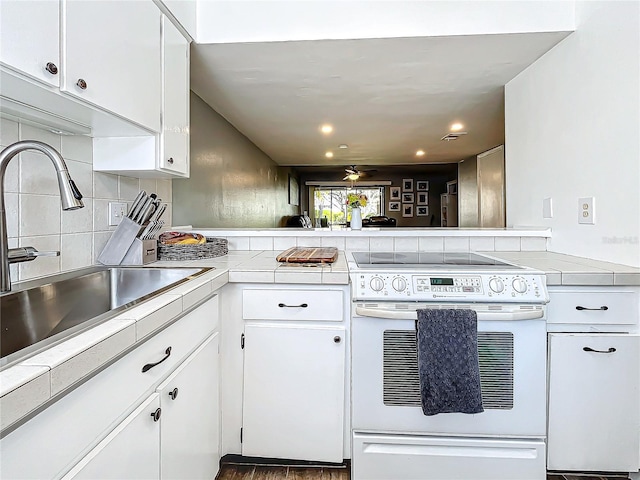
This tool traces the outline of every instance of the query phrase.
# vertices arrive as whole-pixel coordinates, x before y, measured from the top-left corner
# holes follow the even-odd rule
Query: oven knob
[[[493,278],[489,280],[489,287],[493,292],[497,293],[501,293],[504,289],[504,285],[503,281],[499,278]]]
[[[397,277],[393,279],[392,284],[393,287],[397,292],[401,292],[405,290],[407,286],[407,283],[405,279],[401,277]]]
[[[514,290],[518,293],[525,293],[527,290],[527,284],[524,278],[520,277],[517,277],[513,279],[512,285]]]
[[[381,291],[384,287],[384,280],[380,277],[373,277],[370,282],[370,285],[372,290],[377,292]]]

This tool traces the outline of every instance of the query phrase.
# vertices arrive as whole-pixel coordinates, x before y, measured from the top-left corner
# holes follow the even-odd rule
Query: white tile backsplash
[[[71,176],[83,195],[84,208],[72,211],[62,211],[55,171],[48,157],[36,152],[23,152],[9,163],[5,176],[5,198],[9,243],[10,248],[30,245],[41,251],[61,250],[61,257],[41,257],[29,262],[11,265],[11,278],[13,282],[92,265],[116,227],[108,226],[108,201],[131,201],[142,187],[149,193],[157,193],[159,187],[167,198],[162,197],[165,202],[171,201],[171,180],[140,179],[109,174],[93,171],[93,140],[88,136],[61,136],[45,130],[0,118],[0,146],[5,147],[19,140],[31,139],[45,142],[60,152],[65,160]],[[162,218],[171,225],[171,203]]]
[[[542,237],[521,237],[521,251],[547,251],[547,239]]]
[[[395,237],[394,240],[394,252],[418,252],[418,237]]]
[[[61,250],[60,265],[61,271],[65,271],[80,268],[91,266],[93,263],[92,246],[93,234],[89,232],[88,233],[68,234],[61,235]]]
[[[274,248],[273,237],[251,237],[249,241],[249,250],[273,250]]]
[[[444,251],[444,237],[420,237],[419,240],[419,252],[440,252]]]
[[[392,237],[371,237],[369,243],[370,251],[375,252],[390,252],[394,250],[394,242]]]
[[[118,177],[119,176],[100,172],[94,172],[93,179],[94,177],[94,198],[103,199],[108,199],[117,200],[119,197],[119,192]]]
[[[18,237],[19,233],[19,221],[19,195],[16,193],[5,193],[5,207],[7,226],[8,237]]]
[[[61,136],[61,148],[60,152],[65,159],[66,160],[72,160],[85,163],[92,164],[93,150],[93,146],[92,139],[89,137],[78,135],[72,136]]]
[[[449,251],[468,252],[470,248],[470,241],[469,237],[445,237],[444,246],[444,251]]]
[[[60,256],[43,256],[28,262],[23,262],[19,264],[19,275],[22,280],[54,274],[60,271]],[[60,234],[52,235],[32,237],[21,237],[19,243],[21,247],[31,246],[40,252],[60,252]]]
[[[60,201],[59,196],[45,195],[19,194],[20,221],[19,232],[20,237],[44,235],[60,235],[61,216]]]
[[[0,146],[5,147],[19,140],[19,128],[18,123],[13,121],[2,118],[0,118]]]
[[[470,241],[469,246],[470,251],[495,251],[495,241],[494,237],[470,237]]]
[[[521,237],[495,237],[495,251],[521,251]]]
[[[26,151],[20,154],[20,192],[30,194],[43,194],[59,196],[59,189],[54,167],[50,159],[43,154],[33,151]]]
[[[156,192],[157,196],[162,199],[163,202],[172,202],[172,184],[171,180],[158,179],[156,182]]]
[[[30,125],[20,124],[20,140],[34,140],[46,143],[51,146],[59,152],[61,149],[61,135],[55,134],[47,130],[41,129]]]
[[[138,178],[119,176],[119,198],[124,200],[131,201],[136,197],[140,189],[140,182]]]

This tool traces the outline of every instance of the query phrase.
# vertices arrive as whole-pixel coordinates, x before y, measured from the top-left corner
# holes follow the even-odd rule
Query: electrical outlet
[[[109,225],[114,226],[118,225],[121,221],[127,214],[127,203],[121,202],[109,202]]]
[[[578,215],[578,224],[595,224],[595,197],[585,197],[583,198],[579,198]]]

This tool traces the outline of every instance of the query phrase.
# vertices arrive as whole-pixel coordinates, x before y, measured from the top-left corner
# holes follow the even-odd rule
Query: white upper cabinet
[[[189,176],[189,42],[164,14],[162,20],[163,75],[162,96],[163,100],[162,119],[162,136],[160,158],[159,164],[160,168],[184,176]]]
[[[47,0],[30,1],[10,0],[2,0],[0,7],[0,63],[22,72],[31,77],[54,86],[59,86],[60,82],[59,6],[58,2]]]
[[[62,0],[62,74],[61,90],[139,124],[155,132],[160,132],[161,84],[161,13],[151,0],[128,1],[124,0],[100,0],[96,1]]]

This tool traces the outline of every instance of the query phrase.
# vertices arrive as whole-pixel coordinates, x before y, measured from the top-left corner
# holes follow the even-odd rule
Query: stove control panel
[[[352,272],[352,281],[354,285],[354,300],[396,300],[415,301],[440,300],[459,301],[532,302],[545,303],[548,299],[544,276],[539,274],[529,273],[507,274],[503,273],[489,274],[428,274],[369,272]]]

